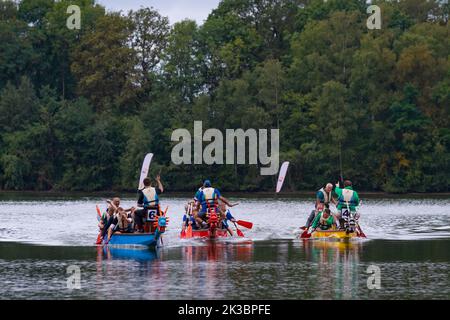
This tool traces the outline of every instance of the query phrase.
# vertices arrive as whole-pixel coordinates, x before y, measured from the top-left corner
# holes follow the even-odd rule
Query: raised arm
[[[156,178],[156,181],[158,185],[159,190],[160,188],[161,193],[165,192],[164,191],[164,188],[162,184],[160,179],[160,175],[159,174]]]
[[[109,205],[114,211],[115,212],[119,209],[114,205],[113,201],[112,201],[108,199],[107,201],[106,199],[106,201]]]

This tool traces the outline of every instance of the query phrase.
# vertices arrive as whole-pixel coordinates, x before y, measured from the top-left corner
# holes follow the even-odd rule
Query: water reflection
[[[103,260],[121,259],[128,260],[134,260],[142,262],[148,262],[154,260],[158,258],[158,251],[145,248],[146,249],[136,248],[121,248],[117,247],[117,248],[105,246],[103,247],[98,246],[97,249],[97,253],[98,257],[97,261],[101,262]]]
[[[322,299],[356,299],[358,295],[358,286],[360,282],[361,273],[360,262],[360,257],[363,247],[363,241],[356,241],[302,240],[302,246],[301,247],[304,252],[305,260],[313,263],[317,266],[314,272],[318,281],[311,283],[320,294],[317,298]]]
[[[195,261],[207,261],[211,262],[228,261],[231,259],[235,261],[241,261],[248,262],[252,260],[253,250],[253,242],[246,243],[234,244],[223,243],[214,241],[209,241],[203,246],[186,246],[182,248],[183,257],[186,262],[191,263]]]
[[[224,286],[236,282],[240,282],[243,277],[247,277],[245,268],[235,266],[251,262],[253,258],[253,252],[254,248],[252,243],[236,244],[230,244],[211,241],[202,246],[186,246],[182,248],[182,259],[184,263],[184,281],[183,285],[186,292],[193,292],[191,298],[197,299],[206,298],[214,298],[219,299],[224,298]]]
[[[198,243],[180,247],[166,248],[160,251],[93,247],[49,247],[0,242],[0,277],[3,281],[0,287],[0,298],[45,299],[117,299],[135,300],[146,299],[383,299],[449,299],[450,289],[450,240],[386,241],[373,240],[343,243],[317,240],[311,241],[278,241],[270,240],[250,244],[228,243]],[[67,290],[67,267],[72,265],[80,267],[82,274],[82,290]],[[367,269],[371,264],[381,269],[381,290],[369,290]]]

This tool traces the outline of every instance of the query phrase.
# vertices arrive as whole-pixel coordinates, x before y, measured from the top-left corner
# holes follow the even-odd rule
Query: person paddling
[[[139,209],[134,212],[134,221],[137,228],[138,232],[143,233],[144,231],[144,226],[148,218],[151,220],[155,218],[154,214],[159,215],[160,210],[160,206],[159,195],[164,192],[163,186],[160,180],[159,174],[156,178],[157,186],[156,188],[151,186],[151,181],[149,178],[145,178],[143,182],[144,184],[144,188],[138,192],[138,205]]]
[[[330,203],[337,204],[337,201],[333,198],[332,194],[333,190],[333,184],[329,183],[324,187],[317,191],[316,196],[315,210],[312,211],[309,216],[306,223],[305,228],[309,228],[319,212],[323,211],[325,208],[329,208]]]
[[[225,212],[225,217],[222,221],[222,228],[227,230],[231,237],[232,235],[233,237],[233,231],[229,225],[228,222],[229,221],[233,222],[231,223],[236,223],[237,221],[232,215],[229,209],[227,209],[226,204],[222,202],[219,204],[219,208],[221,212]]]
[[[192,205],[191,214],[192,218],[194,221],[195,222],[198,215],[200,209],[198,205],[196,204],[201,201],[199,200],[201,193],[205,187],[204,182],[202,185],[197,191],[194,196],[193,200],[194,204]],[[193,226],[194,228],[198,229],[199,227],[197,223],[194,223]]]
[[[185,214],[183,215],[182,232],[182,233],[186,231],[190,224],[191,226],[191,227],[195,225],[195,220],[193,214],[192,214],[195,201],[189,201],[188,204],[185,205]]]
[[[128,221],[129,215],[128,213],[134,211],[134,207],[126,210],[121,207],[119,207],[120,203],[120,199],[115,197],[113,201],[109,200],[105,201],[109,204],[107,211],[111,215],[109,221],[109,225],[106,231],[107,233],[107,239],[105,244],[108,244],[113,234],[118,231],[122,233],[128,233],[132,232],[131,228],[130,221]]]
[[[112,201],[110,200],[105,200],[108,204],[106,211],[102,216],[101,220],[104,227],[103,226],[102,233],[102,239],[107,239],[106,237],[111,226],[112,225],[116,225],[117,223],[115,215],[116,210],[120,205],[121,199],[117,197],[114,197]]]
[[[308,234],[311,234],[314,230],[318,229],[323,230],[328,230],[332,229],[335,224],[335,219],[330,210],[331,209],[326,209],[322,212],[318,212],[320,213],[317,215],[308,231]]]
[[[358,193],[353,189],[353,184],[350,180],[344,181],[344,187],[343,189],[336,185],[335,192],[338,197],[338,202],[337,206],[339,223],[340,223],[340,227],[351,232],[354,232],[355,223],[354,219],[358,219],[359,218],[356,213],[356,209],[359,205],[360,201]]]

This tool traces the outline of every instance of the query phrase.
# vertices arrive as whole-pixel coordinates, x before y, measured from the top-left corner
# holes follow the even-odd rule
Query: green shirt
[[[351,193],[353,193],[348,203],[349,206],[351,211],[356,211],[356,208],[359,204],[359,196],[357,192],[352,189],[352,187],[347,187],[344,189],[342,189],[338,187],[335,188],[335,193],[337,194],[338,198],[338,202],[337,209],[340,210],[347,207],[347,203],[344,198],[344,193],[343,195],[344,190],[349,190],[354,191]]]
[[[333,226],[334,220],[333,216],[331,215],[325,220],[325,224],[321,224],[321,219],[323,212],[320,212],[316,217],[313,222],[312,224],[312,228],[315,229],[319,227],[323,230],[327,230],[329,229]]]

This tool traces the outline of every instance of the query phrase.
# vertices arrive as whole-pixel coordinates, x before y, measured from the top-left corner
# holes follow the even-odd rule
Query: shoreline
[[[132,198],[136,196],[136,192],[110,190],[89,192],[87,191],[22,191],[0,190],[0,200],[3,198],[13,198],[42,197],[83,198],[98,198],[119,196],[125,198]],[[228,197],[241,198],[268,198],[281,199],[286,198],[290,199],[301,198],[315,198],[315,191],[309,191],[281,192],[279,195],[274,192],[261,191],[253,192],[238,192],[224,192]],[[394,199],[409,198],[450,198],[450,192],[435,193],[411,193],[397,194],[382,192],[366,191],[358,191],[359,195],[364,198],[390,198]],[[189,198],[193,196],[195,192],[183,191],[176,191],[172,192],[165,192],[163,197],[184,197]]]

